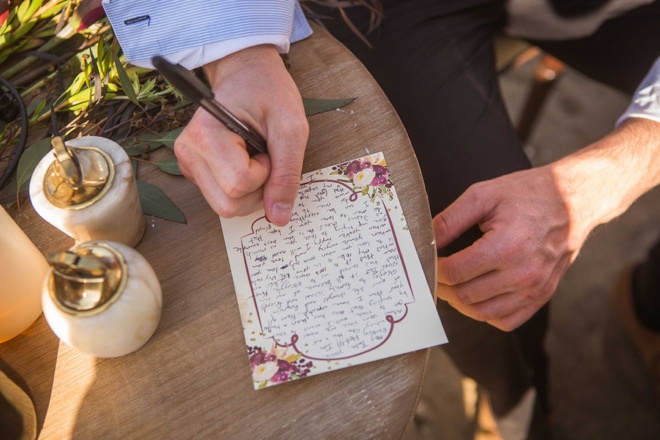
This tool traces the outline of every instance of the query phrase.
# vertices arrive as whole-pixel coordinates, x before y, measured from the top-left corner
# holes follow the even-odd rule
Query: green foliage
[[[326,99],[318,99],[304,98],[303,96],[303,103],[305,110],[306,115],[308,116],[323,112],[332,110],[336,110],[354,101],[356,98],[338,99],[334,99],[330,100]]]
[[[142,209],[145,214],[150,215],[168,220],[182,223],[186,223],[186,219],[184,214],[179,209],[159,188],[142,180],[138,180],[137,183]]]
[[[140,90],[139,79],[134,71],[132,77],[129,76],[122,63],[116,53],[112,52],[112,55],[114,63],[121,85],[123,91],[126,95],[134,104],[142,109],[137,94]]]
[[[149,154],[162,146],[173,150],[175,141],[196,108],[156,72],[128,64],[107,20],[103,18],[91,25],[83,21],[100,5],[98,0],[24,0],[20,2],[12,2],[4,19],[0,15],[0,75],[17,85],[28,110],[30,139],[18,165],[16,175],[2,193],[24,193],[35,166],[50,149],[50,132],[68,138],[91,135],[107,137],[121,144],[132,159],[136,171],[138,163],[145,163],[171,175],[182,176],[175,156],[154,162],[149,161]],[[145,182],[139,182],[141,198],[146,213],[175,221],[185,222],[185,217],[161,191]],[[17,144],[19,131],[14,123],[0,125],[0,171],[7,161],[7,152]],[[352,98],[335,100],[304,99],[306,114],[311,115],[339,108],[352,102]],[[22,56],[21,51],[35,51],[43,56]]]
[[[172,157],[165,160],[158,162],[153,163],[158,167],[169,174],[181,176],[183,175],[178,166],[178,163],[176,157]]]
[[[165,133],[157,134],[149,134],[137,136],[136,138],[141,141],[150,143],[154,143],[165,146],[171,149],[175,148],[174,147],[174,143],[176,139],[180,134],[183,130],[183,126]]]
[[[51,149],[50,139],[42,139],[34,144],[22,154],[17,167],[17,187],[20,192],[26,189],[34,170],[39,162]]]

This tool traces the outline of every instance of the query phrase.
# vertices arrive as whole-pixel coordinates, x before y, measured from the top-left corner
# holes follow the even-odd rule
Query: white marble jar
[[[160,320],[162,305],[161,287],[153,268],[140,253],[128,246],[112,241],[93,241],[76,245],[67,251],[49,256],[51,268],[43,284],[42,302],[44,315],[53,332],[66,344],[85,353],[99,357],[116,357],[126,355],[139,349],[151,338]]]
[[[47,154],[36,167],[30,182],[30,197],[35,210],[41,217],[74,239],[79,243],[92,240],[109,240],[135,247],[144,235],[145,223],[130,159],[122,147],[109,139],[93,136],[89,136],[70,140],[65,143],[67,150],[73,152],[83,171],[87,168],[93,184],[99,189],[92,198],[82,194],[88,182],[82,182],[83,189],[73,190],[67,186],[66,180],[58,177],[56,162],[58,158],[57,154]],[[99,171],[94,168],[94,164],[107,162],[110,174],[103,187],[92,181]],[[66,190],[54,195],[52,181],[54,175],[60,187]],[[72,192],[76,198],[75,201],[71,196]]]

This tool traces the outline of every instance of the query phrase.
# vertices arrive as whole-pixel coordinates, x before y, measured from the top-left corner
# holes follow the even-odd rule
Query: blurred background
[[[649,248],[660,235],[660,187],[641,198],[621,217],[595,230],[560,284],[552,302],[550,330],[546,345],[551,361],[550,386],[557,440],[630,439],[660,439],[660,413],[649,381],[626,337],[617,326],[610,308],[612,292],[622,269],[644,258]],[[545,164],[585,146],[609,132],[628,104],[629,97],[567,68],[547,96],[526,142],[526,152],[535,165]],[[423,440],[430,439],[453,440],[473,439],[477,430],[473,383],[463,379],[441,348],[433,348],[414,424],[409,431],[409,438]],[[520,66],[509,69],[501,75],[501,84],[512,120],[517,121],[527,99],[536,66],[540,59],[538,55]],[[478,432],[478,439],[497,439],[495,433],[487,428]]]

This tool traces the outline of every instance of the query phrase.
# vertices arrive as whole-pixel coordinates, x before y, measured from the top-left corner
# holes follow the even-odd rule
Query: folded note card
[[[287,226],[277,227],[268,222],[263,211],[248,216],[221,220],[243,325],[255,389],[442,344],[448,342],[439,318],[382,153],[378,153],[304,175],[290,222]]]

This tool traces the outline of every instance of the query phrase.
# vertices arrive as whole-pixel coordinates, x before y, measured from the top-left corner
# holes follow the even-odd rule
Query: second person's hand
[[[452,204],[434,218],[436,245],[441,249],[456,239],[469,228],[477,224],[484,234],[467,248],[437,260],[438,296],[466,315],[507,331],[513,330],[525,322],[551,298],[565,272],[575,259],[591,231],[597,226],[610,221],[627,210],[637,198],[660,183],[660,123],[642,118],[630,118],[613,132],[591,145],[570,155],[544,166],[517,172],[472,185]]]

